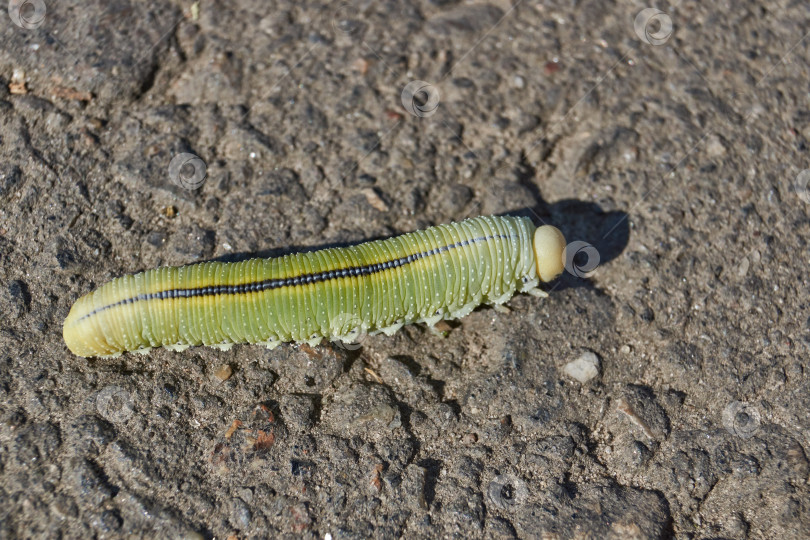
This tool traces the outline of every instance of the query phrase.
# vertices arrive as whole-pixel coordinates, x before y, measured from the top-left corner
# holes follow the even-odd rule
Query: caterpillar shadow
[[[576,255],[566,261],[566,270],[551,286],[556,290],[577,287],[593,288],[593,284],[585,276],[591,272],[617,258],[625,249],[629,243],[630,231],[628,214],[621,211],[605,211],[596,203],[571,199],[567,199],[551,204],[542,202],[537,205],[499,214],[530,217],[536,225],[552,224],[562,231],[570,247],[575,241],[580,248]]]

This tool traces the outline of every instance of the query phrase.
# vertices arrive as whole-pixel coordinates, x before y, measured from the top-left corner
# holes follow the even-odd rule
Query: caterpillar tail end
[[[74,354],[81,357],[93,357],[116,352],[106,347],[106,343],[100,343],[101,340],[93,339],[95,331],[91,321],[85,315],[92,310],[92,303],[88,294],[77,300],[72,306],[63,324],[63,338],[69,350]]]
[[[564,269],[566,240],[560,230],[553,226],[549,225],[543,225],[535,230],[533,241],[533,245],[538,276],[543,282],[547,282],[551,281],[561,274]]]
[[[88,355],[84,345],[82,337],[84,332],[80,324],[76,324],[80,316],[79,300],[71,306],[70,311],[63,324],[63,339],[69,350],[75,355],[84,357],[89,356],[93,354]]]

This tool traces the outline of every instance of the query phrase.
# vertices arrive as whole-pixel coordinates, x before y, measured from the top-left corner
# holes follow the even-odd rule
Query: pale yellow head
[[[544,282],[549,282],[561,274],[564,270],[565,252],[566,242],[564,236],[556,227],[549,225],[544,225],[536,229],[533,240],[533,245],[538,276]]]

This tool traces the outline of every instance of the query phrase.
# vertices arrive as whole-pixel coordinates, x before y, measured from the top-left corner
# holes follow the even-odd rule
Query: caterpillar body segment
[[[565,240],[557,229],[548,225],[536,228],[529,219],[513,217],[479,217],[386,239],[351,246],[234,263],[207,262],[180,267],[166,267],[117,278],[77,300],[64,323],[63,336],[69,350],[80,356],[107,356],[164,346],[178,351],[197,344],[227,348],[234,343],[264,343],[271,347],[292,341],[316,344],[323,339],[348,341],[362,332],[394,334],[402,325],[421,321],[431,325],[443,319],[464,317],[480,304],[502,305],[517,292],[546,296],[537,286],[540,280],[549,282],[563,271]]]

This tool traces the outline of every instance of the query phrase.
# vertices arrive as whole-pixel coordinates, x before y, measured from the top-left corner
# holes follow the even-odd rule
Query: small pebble
[[[385,212],[389,210],[389,207],[379,195],[373,188],[366,188],[360,191],[366,198],[368,202],[372,207],[381,212]]]
[[[547,62],[544,67],[544,71],[546,75],[551,75],[559,71],[560,67],[559,63],[555,60],[553,61]]]
[[[714,134],[708,138],[706,146],[706,150],[708,155],[712,157],[720,157],[726,154],[726,149],[724,144],[721,138],[718,135]]]
[[[352,64],[352,69],[358,72],[364,76],[367,72],[369,66],[368,61],[362,58],[357,58]]]
[[[231,366],[226,364],[222,364],[224,365],[219,366],[214,373],[214,376],[219,380],[223,382],[229,379],[233,375],[233,370]]]
[[[9,93],[19,95],[24,95],[28,93],[28,90],[26,84],[26,76],[25,72],[21,69],[15,68],[12,73],[11,79],[9,83]]]
[[[577,359],[570,362],[564,366],[564,372],[572,378],[583,384],[586,383],[599,375],[600,364],[599,357],[594,353],[590,351],[584,351]]]

